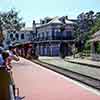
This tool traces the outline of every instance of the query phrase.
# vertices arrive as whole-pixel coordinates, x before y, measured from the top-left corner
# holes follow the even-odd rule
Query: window
[[[48,40],[48,32],[46,32],[46,40]]]
[[[46,41],[46,36],[47,36],[46,32],[44,32],[44,38]]]
[[[71,31],[67,31],[66,37],[68,40],[72,39],[72,32]]]
[[[42,39],[44,39],[44,33],[43,31],[41,35]]]
[[[18,41],[19,39],[19,35],[17,33],[15,36]]]
[[[60,28],[59,30],[58,28],[58,32],[61,32]]]
[[[37,34],[37,39],[40,40],[40,33]]]
[[[10,34],[10,39],[13,40],[13,34]]]
[[[21,39],[24,39],[24,34],[21,34]]]
[[[58,30],[57,29],[53,30],[55,31],[56,34]]]
[[[71,36],[72,34],[72,32],[71,31],[67,31],[67,36]]]

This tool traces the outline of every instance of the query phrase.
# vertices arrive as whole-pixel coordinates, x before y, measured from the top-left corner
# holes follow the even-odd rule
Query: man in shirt
[[[17,56],[15,50],[14,52],[14,47],[13,46],[9,46],[9,50],[6,51],[9,53],[8,62],[7,62],[9,67],[11,67],[12,69],[11,62],[12,60],[19,61],[19,57]]]

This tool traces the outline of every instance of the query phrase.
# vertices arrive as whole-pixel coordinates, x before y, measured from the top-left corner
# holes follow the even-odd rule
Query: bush
[[[95,46],[95,49],[96,53],[100,54],[100,43],[98,41]]]
[[[91,43],[90,42],[86,42],[85,45],[84,49],[88,51],[91,49]]]

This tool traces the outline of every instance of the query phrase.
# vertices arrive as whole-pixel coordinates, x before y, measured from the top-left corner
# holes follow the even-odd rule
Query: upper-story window
[[[10,39],[13,40],[13,34],[10,34]]]
[[[45,33],[43,31],[41,35],[42,39],[44,39],[44,35]]]
[[[37,39],[40,40],[40,33],[37,34]]]
[[[48,32],[48,37],[51,37],[52,35],[52,31],[50,29]]]
[[[48,32],[48,39],[52,39],[53,32],[50,30]]]
[[[55,31],[56,34],[58,30],[57,29],[53,30]]]
[[[60,28],[59,30],[58,28],[58,32],[61,32]]]
[[[47,41],[48,39],[48,32],[47,31],[45,36]]]
[[[25,38],[23,33],[22,35],[21,33],[21,39],[24,39]]]
[[[67,31],[67,36],[71,36],[72,34],[72,32],[71,31]]]
[[[68,40],[72,39],[73,35],[72,37],[72,32],[71,31],[67,31],[67,39],[70,39]]]
[[[42,38],[42,33],[38,33],[39,40],[40,39]]]
[[[44,39],[46,39],[47,34],[48,33],[44,32]]]
[[[18,41],[19,39],[19,35],[17,33],[15,36]]]

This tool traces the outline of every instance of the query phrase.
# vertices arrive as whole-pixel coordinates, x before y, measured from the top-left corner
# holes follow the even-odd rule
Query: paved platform
[[[95,61],[90,58],[83,58],[85,59],[79,58],[74,58],[71,56],[69,56],[64,59],[67,61],[73,62],[85,65],[89,66],[88,65],[92,67],[95,67],[100,68],[100,61]],[[60,59],[60,57],[49,57],[43,56],[45,57],[39,57],[39,59],[47,59],[52,60],[52,58],[55,59]]]
[[[46,63],[60,67],[65,69],[66,70],[67,69],[78,73],[92,77],[100,80],[100,68],[98,67],[99,68],[95,67],[90,67],[87,65],[85,65],[73,63],[68,62],[69,60],[72,61],[74,61],[72,60],[79,62],[77,61],[81,61],[82,63],[82,60],[78,59],[77,60],[75,59],[76,60],[72,59],[65,58],[67,59],[62,59],[59,57],[46,57],[48,58],[44,57],[40,57],[39,60],[45,63]]]
[[[90,59],[84,58],[85,59],[79,58],[67,57],[66,56],[65,60],[70,62],[77,63],[84,65],[88,65],[88,66],[100,68],[100,61],[95,61]]]
[[[100,94],[99,92],[87,87],[84,85],[78,83],[59,74],[36,64],[22,58],[21,57],[19,62],[13,62],[13,67],[15,83],[16,83],[16,87],[20,88],[20,97],[26,96],[25,97],[23,100],[100,100]]]

